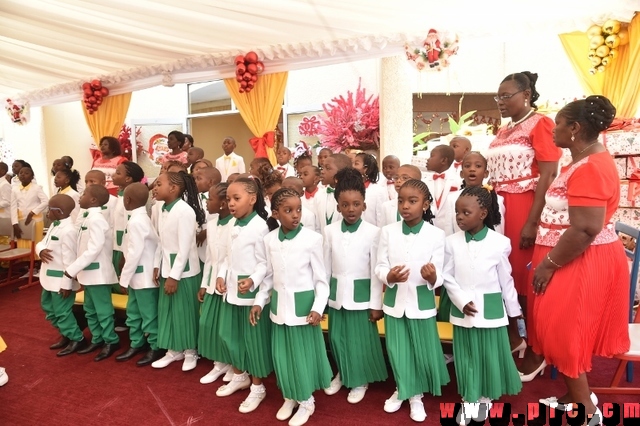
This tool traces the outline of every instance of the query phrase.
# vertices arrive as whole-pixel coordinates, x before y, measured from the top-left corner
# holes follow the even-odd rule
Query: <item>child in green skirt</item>
[[[355,168],[344,168],[336,174],[336,189],[334,194],[337,201],[337,209],[344,219],[326,226],[324,230],[324,260],[330,285],[329,306],[329,343],[339,372],[325,391],[329,396],[337,393],[343,385],[351,389],[347,398],[348,402],[355,404],[364,398],[369,383],[386,380],[388,375],[376,322],[382,318],[382,296],[383,284],[373,272],[376,260],[380,228],[362,219],[362,213],[366,207],[365,202],[366,190],[361,174]]]
[[[197,297],[201,282],[200,263],[196,246],[196,226],[204,224],[205,214],[201,207],[196,185],[193,177],[182,171],[177,173],[167,172],[159,176],[153,189],[156,200],[163,202],[157,225],[159,241],[154,264],[154,278],[160,289],[158,304],[158,347],[168,350],[164,357],[152,363],[152,368],[164,368],[174,361],[183,360],[182,371],[188,371],[194,369],[197,363],[197,341],[200,306]]]
[[[410,401],[410,418],[418,423],[427,419],[422,399],[424,391],[441,396],[441,387],[449,383],[449,375],[446,367],[437,329],[434,289],[442,285],[442,271],[444,260],[444,232],[429,223],[433,217],[430,208],[432,198],[426,183],[412,178],[401,186],[398,196],[398,210],[403,220],[383,227],[381,231],[375,272],[379,279],[387,285],[383,301],[387,350],[398,389],[385,403],[384,410],[389,413],[397,412],[406,398]]]
[[[494,226],[500,222],[499,204],[496,194],[489,185],[483,186],[469,186],[463,190],[455,204],[457,225],[462,230],[446,238],[445,247],[444,285],[451,300],[450,321],[453,325],[453,339],[454,361],[459,391],[464,401],[458,420],[467,422],[471,419],[484,422],[491,406],[491,401],[505,394],[514,395],[520,392],[522,384],[512,356],[507,329],[508,317],[521,317],[522,313],[513,281],[508,257],[511,250],[509,239],[493,230]]]
[[[280,227],[271,231],[264,239],[266,274],[251,310],[250,322],[256,326],[264,309],[269,309],[267,304],[271,299],[270,317],[272,323],[272,357],[278,384],[286,401],[275,416],[282,421],[290,418],[297,405],[298,411],[289,421],[289,426],[299,426],[306,423],[315,410],[313,391],[328,387],[332,375],[321,330],[319,326],[329,293],[323,259],[322,235],[301,226],[302,207],[299,194],[291,188],[283,188],[275,192],[271,200],[272,216],[269,221],[280,221]]]

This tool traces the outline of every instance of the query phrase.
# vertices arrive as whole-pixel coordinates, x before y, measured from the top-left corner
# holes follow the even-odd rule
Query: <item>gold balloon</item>
[[[595,75],[596,74],[596,70],[595,68],[591,68],[590,67],[589,72],[591,75]]]
[[[594,49],[590,49],[589,51],[588,58],[590,59],[596,57],[597,57],[596,52],[596,50]]]
[[[618,49],[610,49],[609,55],[611,58],[615,58],[618,54]]]
[[[590,49],[596,49],[600,46],[603,45],[605,40],[603,36],[597,35],[599,36],[595,36],[590,39]]]
[[[599,72],[604,72],[605,70],[605,66],[601,65],[599,66],[595,69]]]
[[[602,57],[601,63],[602,65],[607,66],[610,64],[610,56],[608,56],[603,58]]]
[[[605,45],[600,45],[596,50],[596,55],[602,58],[608,56],[610,51],[609,47],[608,47]]]
[[[596,56],[592,58],[590,58],[591,65],[595,67],[601,64],[602,60],[600,57]]]
[[[617,34],[620,30],[621,28],[621,24],[619,21],[615,20],[607,20],[602,27],[602,29],[604,33],[609,35],[613,34]]]
[[[590,39],[595,36],[599,36],[602,35],[602,28],[598,25],[592,25],[587,31],[586,33],[589,39]]]
[[[629,43],[629,36],[628,29],[626,28],[622,28],[618,33],[617,35],[619,39],[619,46],[623,46]]]
[[[620,45],[620,40],[619,36],[614,34],[615,35],[610,35],[605,38],[605,45],[610,48],[616,48]]]

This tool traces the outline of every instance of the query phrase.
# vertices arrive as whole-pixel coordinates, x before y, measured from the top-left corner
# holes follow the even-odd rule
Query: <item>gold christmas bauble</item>
[[[608,47],[605,45],[600,45],[596,50],[596,55],[602,58],[608,56],[610,51],[609,47]]]
[[[595,68],[591,68],[590,67],[589,72],[591,75],[595,75],[597,71],[596,70]]]
[[[596,54],[596,50],[594,49],[590,49],[589,51],[588,58],[590,59],[597,56]]]
[[[617,34],[619,38],[619,46],[623,46],[629,43],[629,37],[628,28],[625,27],[620,30]]]
[[[596,66],[596,70],[599,72],[604,72],[605,70],[605,66],[601,65],[600,64],[597,68]]]
[[[603,45],[605,40],[603,36],[599,35],[597,36],[595,36],[590,39],[590,46],[589,44],[590,49],[596,49],[600,46]]]
[[[610,64],[611,57],[609,56],[602,58],[601,63],[602,65],[607,66]]]
[[[603,59],[598,56],[593,56],[595,57],[590,58],[590,61],[593,67],[595,67],[601,64],[602,60]]]
[[[621,24],[619,21],[615,20],[607,20],[602,27],[602,29],[604,33],[609,35],[613,34],[617,34],[620,30],[621,28]]]
[[[617,49],[613,48],[615,49],[610,49],[609,55],[611,58],[615,58],[618,54],[618,49]]]
[[[610,48],[616,48],[620,45],[620,40],[619,36],[614,34],[615,35],[610,35],[605,38],[605,45]]]
[[[602,35],[602,27],[598,25],[592,25],[587,31],[586,33],[589,39],[593,38],[591,37]]]

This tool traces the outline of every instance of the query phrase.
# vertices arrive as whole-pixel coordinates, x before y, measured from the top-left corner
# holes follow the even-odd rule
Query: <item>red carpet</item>
[[[8,345],[7,351],[0,353],[0,366],[6,367],[10,383],[0,388],[0,424],[4,426],[46,424],[50,426],[87,424],[96,425],[236,425],[246,421],[256,425],[287,424],[274,418],[283,400],[272,376],[266,382],[268,397],[254,413],[243,415],[238,412],[238,407],[247,394],[246,390],[226,398],[215,397],[215,391],[220,384],[200,385],[199,378],[208,372],[212,366],[208,360],[201,360],[194,371],[182,373],[180,361],[162,370],[136,367],[134,361],[117,364],[113,358],[96,363],[91,355],[58,358],[47,347],[58,339],[57,333],[45,320],[39,305],[40,287],[34,287],[14,294],[10,288],[0,288],[0,334]],[[372,385],[362,403],[353,406],[346,401],[347,390],[343,389],[336,396],[328,397],[322,391],[316,392],[316,411],[308,424],[370,425],[415,424],[409,417],[408,402],[396,414],[388,414],[383,411],[384,400],[393,392],[394,384],[391,379],[385,383]],[[536,402],[541,397],[561,394],[564,389],[563,381],[550,379],[548,373],[525,385],[522,393],[515,397],[503,398],[503,402],[513,403],[512,413],[526,413],[526,402]],[[424,400],[428,416],[425,425],[439,425],[439,404],[445,402],[459,402],[454,379],[445,389],[442,397],[425,396]],[[593,385],[606,385],[618,361],[597,359],[590,379]],[[630,395],[609,397],[602,394],[601,402],[637,402],[637,396]],[[123,349],[127,349],[128,341],[126,333],[121,333]],[[640,368],[636,367],[636,385],[640,378]],[[452,363],[449,372],[454,377]]]

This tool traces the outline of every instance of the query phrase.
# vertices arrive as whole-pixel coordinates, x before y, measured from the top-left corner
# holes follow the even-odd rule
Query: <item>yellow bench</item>
[[[112,299],[112,303],[114,307],[114,309],[119,310],[126,310],[127,303],[128,299],[128,296],[123,294],[115,294],[115,293],[111,295]],[[80,305],[84,304],[84,291],[80,292],[76,292],[75,303]]]
[[[453,327],[451,323],[447,322],[437,322],[437,327],[440,340],[447,342],[452,342],[453,338]],[[385,331],[384,318],[377,322],[377,326],[380,337],[385,337]],[[328,317],[326,314],[321,324],[321,326],[323,331],[328,331]],[[439,296],[435,296],[437,308],[439,305]]]

